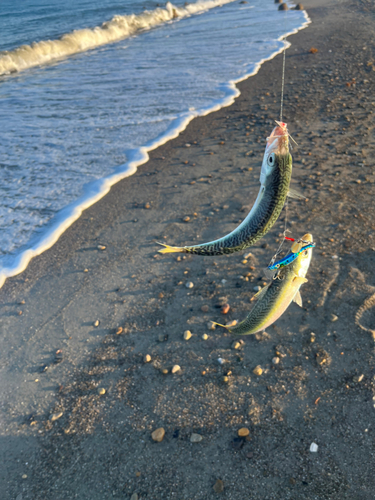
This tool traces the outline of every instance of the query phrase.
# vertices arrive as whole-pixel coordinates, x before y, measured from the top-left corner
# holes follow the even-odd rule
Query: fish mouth
[[[289,134],[287,128],[287,124],[283,122],[276,121],[277,125],[273,130],[270,136],[267,138],[266,153],[269,154],[273,153],[283,155],[289,154]]]

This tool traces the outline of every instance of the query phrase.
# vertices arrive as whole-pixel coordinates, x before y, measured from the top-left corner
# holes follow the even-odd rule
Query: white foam
[[[145,164],[149,158],[149,152],[177,137],[196,116],[205,116],[224,107],[230,106],[240,94],[236,84],[258,73],[263,63],[272,59],[283,51],[284,47],[280,48],[268,57],[255,64],[252,71],[235,80],[230,81],[221,88],[225,91],[225,96],[206,107],[196,110],[190,110],[172,122],[167,131],[154,140],[139,148],[133,150],[129,155],[129,161],[117,168],[115,172],[108,176],[93,182],[86,186],[84,194],[77,200],[60,211],[53,221],[51,226],[32,247],[19,254],[14,260],[11,266],[0,269],[0,288],[2,287],[6,279],[19,274],[26,269],[31,259],[52,247],[66,230],[81,216],[82,212],[105,196],[113,185],[121,180],[134,174],[139,166]],[[305,22],[299,27],[281,36],[277,41],[282,41],[285,37],[296,33],[300,30],[305,28],[312,22],[304,10]],[[284,45],[287,49],[291,44],[284,40]]]
[[[179,8],[168,2],[164,8],[157,8],[152,11],[145,11],[140,14],[122,15],[116,15],[110,20],[92,29],[80,29],[64,35],[59,39],[35,42],[30,45],[24,45],[11,51],[0,52],[0,75],[6,75],[33,67],[41,65],[108,44],[122,40],[131,36],[142,30],[146,30],[176,19],[181,19],[195,14],[202,13],[208,10],[235,1],[233,0],[203,0]]]

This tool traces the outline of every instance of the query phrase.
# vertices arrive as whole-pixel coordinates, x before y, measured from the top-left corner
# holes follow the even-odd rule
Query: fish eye
[[[276,264],[276,266],[275,266],[277,269],[280,268],[280,264]]]
[[[308,250],[305,250],[303,253],[304,256],[307,256],[308,254]]]
[[[273,167],[275,163],[275,153],[273,153],[268,157],[267,162],[269,166]]]

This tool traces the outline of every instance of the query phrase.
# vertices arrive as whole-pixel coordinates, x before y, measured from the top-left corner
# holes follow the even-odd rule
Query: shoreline
[[[248,64],[252,69],[242,77],[219,85],[225,94],[221,99],[215,100],[209,105],[193,112],[185,112],[172,122],[166,131],[156,138],[141,146],[128,152],[130,158],[125,164],[117,166],[110,174],[86,185],[81,196],[74,202],[63,208],[52,220],[47,223],[48,228],[42,231],[39,237],[33,236],[31,240],[36,240],[35,244],[16,254],[12,259],[3,259],[10,260],[14,263],[0,268],[0,290],[7,279],[16,276],[25,271],[31,260],[52,247],[72,224],[80,218],[83,212],[107,195],[112,187],[119,182],[135,174],[140,167],[149,161],[149,153],[179,136],[194,118],[205,116],[226,107],[231,106],[240,94],[237,85],[257,74],[264,63],[271,60],[291,46],[285,39],[308,27],[311,22],[305,10],[304,12],[305,21],[301,27],[288,32],[276,40],[280,42],[284,41],[284,46],[274,52],[268,57],[256,63]]]
[[[164,256],[157,254],[156,240],[177,244],[211,240],[229,232],[246,216],[258,192],[260,165],[266,139],[279,112],[281,56],[264,63],[257,75],[238,84],[241,94],[231,106],[195,120],[176,138],[150,153],[150,159],[136,174],[116,184],[106,196],[82,214],[53,247],[31,261],[25,272],[6,281],[1,291],[2,325],[0,340],[1,411],[0,486],[6,498],[37,500],[46,498],[92,500],[128,499],[151,500],[205,500],[246,498],[348,500],[370,498],[375,487],[373,475],[374,435],[373,431],[375,355],[370,328],[375,317],[369,300],[374,294],[375,177],[372,160],[373,138],[374,52],[367,42],[375,32],[375,24],[360,1],[306,0],[306,9],[312,20],[309,29],[292,36],[286,62],[286,88],[284,118],[299,146],[293,153],[293,184],[309,198],[307,202],[289,201],[288,226],[294,237],[311,231],[317,244],[302,293],[303,309],[294,305],[265,333],[241,338],[245,343],[235,348],[233,337],[221,329],[208,330],[208,321],[243,319],[249,311],[254,287],[263,281],[262,271],[279,242],[284,226],[283,215],[261,242],[250,249],[252,255],[245,259],[242,252],[228,257]],[[151,433],[162,426],[166,436],[160,444],[152,441]],[[238,438],[238,429],[249,428],[249,438]],[[224,302],[231,306],[227,315],[220,313]],[[187,328],[193,334],[187,342],[182,335]],[[311,443],[318,444],[318,452],[310,452]],[[192,434],[202,436],[200,441],[192,442]],[[187,280],[195,283],[193,288],[184,287]],[[181,366],[177,373],[170,372],[173,365]],[[259,364],[263,375],[253,372]]]

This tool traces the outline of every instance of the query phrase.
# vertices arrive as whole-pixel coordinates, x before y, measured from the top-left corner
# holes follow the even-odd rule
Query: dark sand
[[[304,308],[292,304],[284,316],[263,334],[243,338],[245,344],[238,350],[232,349],[233,338],[220,328],[210,332],[206,322],[244,318],[249,310],[254,287],[263,282],[262,271],[274,253],[284,222],[284,214],[266,237],[253,248],[246,264],[242,262],[247,252],[226,257],[157,256],[157,239],[174,245],[202,242],[227,234],[242,220],[255,200],[265,141],[279,115],[281,56],[263,65],[258,75],[240,84],[241,95],[232,106],[192,122],[181,136],[152,153],[150,161],[134,176],[116,185],[104,199],[85,212],[52,249],[32,261],[25,273],[7,281],[1,291],[0,383],[1,419],[0,456],[0,498],[23,500],[113,499],[172,500],[375,499],[375,358],[373,334],[375,327],[375,249],[373,216],[375,201],[374,145],[374,47],[375,25],[373,1],[305,0],[313,25],[289,38],[293,46],[287,52],[285,120],[299,145],[294,151],[293,185],[308,197],[308,202],[289,202],[289,227],[296,237],[311,231],[317,244],[303,291]],[[162,443],[154,443],[149,435],[160,426],[167,432]],[[237,439],[237,429],[246,426],[251,431],[248,440]],[[176,375],[160,373],[177,364],[182,368]],[[224,301],[232,307],[225,318],[219,308]],[[223,493],[213,491],[216,479],[223,480]],[[190,443],[191,433],[201,433],[203,441]],[[186,328],[194,334],[188,342],[182,339]],[[264,368],[261,377],[252,373],[257,364]],[[277,351],[282,356],[278,366],[271,363]],[[50,415],[61,411],[63,416],[51,423]],[[319,445],[316,454],[309,451],[312,441]],[[54,358],[57,349],[62,349],[62,361]],[[152,357],[151,364],[142,362],[146,353]],[[194,283],[192,290],[185,287],[187,280]],[[106,394],[99,396],[97,388],[105,388]]]

